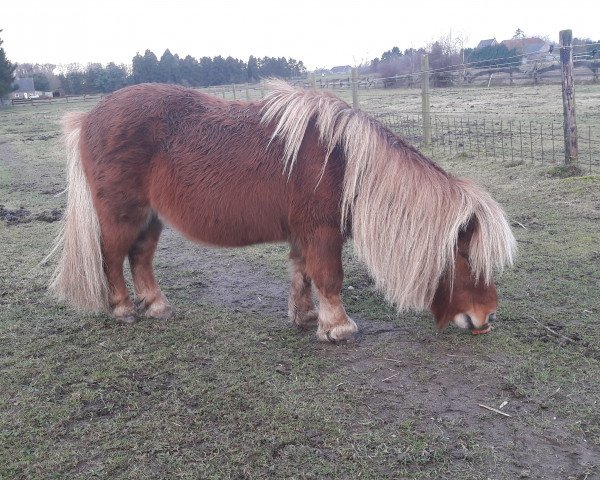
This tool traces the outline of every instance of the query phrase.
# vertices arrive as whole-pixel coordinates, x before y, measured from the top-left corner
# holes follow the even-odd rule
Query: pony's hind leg
[[[150,264],[161,228],[160,222],[153,215],[147,207],[123,207],[119,209],[108,202],[100,202],[97,208],[102,232],[102,247],[105,271],[109,286],[109,303],[112,314],[115,318],[123,323],[133,323],[135,319],[136,309],[129,295],[123,272],[124,259],[129,255],[132,267],[136,291],[141,291],[145,296],[150,297],[147,292],[156,284],[150,268],[150,275],[146,274],[144,267],[146,263]]]
[[[317,335],[320,340],[327,340],[333,343],[350,338],[358,329],[356,323],[347,316],[341,300],[341,293],[343,278],[343,273],[341,257],[343,239],[339,229],[331,227],[318,227],[312,236],[306,248],[306,271],[308,275],[312,279],[317,291],[319,302]]]
[[[290,254],[291,276],[291,286],[288,303],[288,312],[293,324],[303,329],[317,325],[318,313],[313,303],[312,296],[311,279],[306,273],[306,261],[300,247],[292,243]]]
[[[135,241],[136,231],[132,227],[124,225],[112,225],[108,227],[105,222],[102,229],[103,231],[103,237],[102,246],[105,272],[110,287],[109,294],[109,303],[112,315],[118,320],[124,323],[133,323],[135,320],[135,309],[128,292],[123,273],[123,264],[129,248],[131,244]]]
[[[162,229],[162,223],[155,214],[153,215],[146,226],[139,235],[136,241],[130,249],[128,255],[136,296],[136,304],[138,311],[148,317],[163,319],[167,319],[172,317],[173,313],[172,309],[157,283],[153,272],[152,261]]]

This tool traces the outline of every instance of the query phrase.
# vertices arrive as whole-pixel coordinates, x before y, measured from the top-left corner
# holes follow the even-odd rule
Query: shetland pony
[[[168,223],[191,240],[214,246],[239,247],[264,242],[289,242],[292,275],[288,312],[294,324],[304,328],[316,324],[318,338],[335,342],[350,337],[358,328],[346,313],[340,297],[343,275],[341,256],[343,242],[351,236],[356,251],[386,298],[400,310],[430,308],[440,329],[452,322],[475,333],[488,332],[498,306],[492,272],[512,262],[516,243],[501,207],[486,193],[467,180],[456,179],[375,120],[332,95],[323,92],[297,90],[280,81],[272,81],[268,96],[261,102],[226,101],[175,85],[147,84],[124,88],[101,100],[89,113],[68,114],[64,126],[68,156],[68,201],[63,227],[54,249],[62,251],[50,286],[59,298],[80,309],[109,312],[124,323],[133,322],[136,315],[167,319],[173,311],[154,278],[152,260],[164,223]],[[124,258],[129,257],[136,302],[129,297],[123,274]],[[319,306],[313,304],[313,290]]]

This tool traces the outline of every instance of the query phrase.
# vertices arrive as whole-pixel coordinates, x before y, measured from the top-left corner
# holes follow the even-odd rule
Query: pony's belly
[[[288,232],[284,220],[270,216],[247,216],[241,211],[235,215],[220,215],[213,212],[209,215],[203,214],[186,217],[179,215],[170,215],[158,212],[162,219],[191,240],[200,243],[222,247],[241,247],[261,243],[286,241],[288,237]]]

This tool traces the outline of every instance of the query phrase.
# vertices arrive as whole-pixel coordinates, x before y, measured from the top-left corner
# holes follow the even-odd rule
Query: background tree
[[[158,77],[161,82],[165,83],[180,84],[182,79],[180,69],[180,60],[177,54],[173,55],[167,48],[158,62]]]
[[[104,69],[100,63],[89,63],[83,73],[83,93],[88,94],[92,94],[102,92],[103,88],[106,84],[104,77]]]
[[[397,46],[395,46],[390,50],[386,51],[382,53],[381,60],[382,62],[391,61],[402,56],[402,52],[400,50]]]
[[[230,83],[230,79],[226,59],[219,55],[213,58],[211,63],[208,77],[209,85],[216,85]]]
[[[219,84],[212,81],[213,75],[213,59],[205,56],[199,60],[199,68],[198,72],[199,80],[199,85],[204,86],[216,85]]]
[[[138,52],[132,61],[132,72],[134,83],[138,84],[141,83],[158,82],[160,79],[158,64],[158,60],[155,54],[151,50],[146,50],[143,57]]]
[[[292,58],[290,58],[288,62],[288,66],[291,78],[292,77],[297,77],[302,76],[306,74],[306,68],[303,63],[302,61],[298,61]]]
[[[381,58],[373,59],[370,64],[369,71],[376,74],[390,82],[395,82],[392,78],[398,75],[404,75],[413,73],[420,70],[421,56],[426,53],[425,49],[419,49],[417,50],[413,48],[407,49],[403,52],[396,46],[391,49],[382,53]]]
[[[179,61],[179,70],[182,84],[189,87],[196,87],[201,85],[200,74],[200,65],[198,61],[194,58],[189,55],[187,55],[184,59]]]
[[[260,76],[265,77],[270,77],[289,78],[303,75],[306,73],[306,69],[302,61],[298,61],[291,58],[288,60],[284,57],[277,58],[273,57],[264,57],[258,61]]]
[[[260,77],[258,63],[257,59],[253,56],[251,55],[248,60],[247,67],[247,77],[249,82],[253,82],[258,81]]]
[[[468,61],[472,64],[473,68],[500,68],[517,67],[520,63],[520,59],[515,48],[510,50],[504,44],[499,44],[495,46],[489,46],[473,51],[469,57]]]
[[[51,88],[49,80],[45,74],[41,73],[34,73],[33,75],[34,87],[36,91],[47,92],[52,89]]]
[[[0,97],[4,96],[15,89],[13,86],[14,76],[14,72],[16,68],[16,65],[12,64],[6,57],[5,51],[2,47],[3,42],[0,37]],[[0,34],[2,31],[0,29]]]
[[[256,81],[262,76],[273,76],[289,78],[306,74],[306,68],[302,62],[293,59],[266,57],[259,59],[253,56],[249,57],[248,63],[230,56],[226,58],[219,56],[212,58],[203,56],[199,61],[188,54],[184,59],[166,49],[159,61],[152,51],[146,50],[143,56],[138,53],[133,57],[131,70],[124,65],[109,64],[105,67],[98,63],[91,63],[84,67],[78,64],[72,64],[55,79],[66,94],[74,95],[102,93],[108,93],[128,85],[149,82],[160,82],[187,85],[191,87],[209,86]],[[44,75],[48,77],[55,67],[52,65],[44,66],[28,64],[24,71],[27,77],[39,73],[40,90],[48,90]]]
[[[61,73],[59,76],[61,87],[66,94],[73,95],[80,95],[85,93],[85,71],[80,64],[72,63],[67,66],[66,73]]]
[[[245,62],[241,60],[228,56],[226,59],[226,70],[227,74],[225,83],[243,83],[247,81],[247,71]]]
[[[100,93],[108,93],[119,89],[129,84],[127,67],[123,65],[117,65],[111,62],[105,67],[99,64],[89,64],[86,70],[85,93],[89,94]]]
[[[525,38],[525,34],[524,31],[519,28],[517,28],[512,38],[515,39],[523,39]]]

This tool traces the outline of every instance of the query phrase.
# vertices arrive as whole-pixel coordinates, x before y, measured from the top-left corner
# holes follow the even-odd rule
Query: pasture
[[[192,244],[169,229],[162,236],[155,263],[158,280],[177,313],[171,321],[143,320],[132,326],[122,326],[106,316],[81,314],[57,303],[45,292],[52,265],[39,265],[51,247],[64,199],[64,155],[60,139],[60,118],[69,110],[90,109],[91,103],[42,105],[0,110],[0,458],[0,478],[419,478],[480,479],[537,478],[591,479],[600,476],[600,177],[592,175],[562,179],[549,175],[549,166],[477,158],[465,151],[449,154],[434,150],[433,157],[451,172],[476,179],[505,207],[519,244],[516,266],[496,278],[501,304],[493,333],[474,337],[453,327],[437,333],[430,312],[395,312],[377,293],[363,266],[352,258],[352,244],[346,246],[343,302],[361,329],[354,342],[342,345],[318,343],[313,332],[299,332],[287,319],[287,247],[269,244],[238,250],[216,250]],[[506,95],[484,95],[480,89],[464,90],[466,98],[446,99],[447,108],[466,108],[470,101],[480,110],[513,113],[525,99],[522,89],[512,104]],[[360,103],[368,111],[415,109],[419,99],[385,91],[372,91]],[[577,109],[593,113],[600,90],[590,85],[577,96]],[[547,94],[557,86],[541,86],[536,99],[549,115],[555,115]]]

